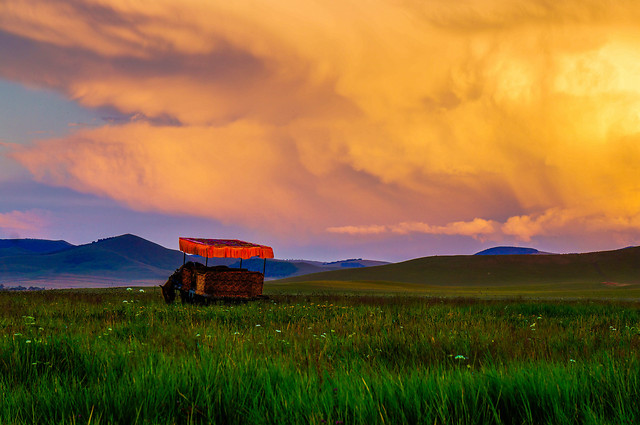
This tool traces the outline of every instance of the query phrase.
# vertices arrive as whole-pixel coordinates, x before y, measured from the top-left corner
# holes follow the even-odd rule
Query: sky
[[[273,246],[277,257],[317,259],[365,258],[395,261],[430,255],[470,254],[497,245],[531,246],[547,252],[582,252],[640,245],[640,5],[635,1],[467,0],[269,1],[165,0],[3,0],[0,4],[0,238],[24,237],[58,239],[81,243],[130,232],[175,249],[179,236],[242,239]]]

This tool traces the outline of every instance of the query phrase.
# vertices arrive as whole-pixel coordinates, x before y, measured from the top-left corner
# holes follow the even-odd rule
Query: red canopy
[[[239,258],[246,259],[256,256],[263,258],[274,258],[273,249],[270,247],[238,240],[214,239],[188,238],[179,237],[179,246],[180,250],[186,253],[197,255],[208,258],[217,257]]]

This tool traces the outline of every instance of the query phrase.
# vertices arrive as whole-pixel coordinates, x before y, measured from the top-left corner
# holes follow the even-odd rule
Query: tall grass
[[[163,304],[158,291],[121,290],[0,293],[0,423],[5,424],[186,424],[191,423],[380,424],[631,424],[640,422],[640,358],[640,315],[638,304],[605,302],[568,303],[341,295],[275,296],[269,301],[235,305],[222,304],[203,307]]]

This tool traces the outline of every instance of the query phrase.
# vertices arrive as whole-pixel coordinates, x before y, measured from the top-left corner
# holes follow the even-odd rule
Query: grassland
[[[511,299],[518,298],[532,300],[588,300],[592,299],[630,301],[640,298],[640,285],[636,284],[571,283],[560,283],[550,284],[546,283],[511,285],[483,286],[471,285],[433,285],[392,281],[353,281],[331,280],[290,281],[287,279],[269,282],[265,285],[266,291],[272,294],[294,294],[333,293],[350,294],[354,292],[370,294],[385,294],[427,296],[433,296],[449,298],[454,297],[465,297],[485,299]]]
[[[289,295],[272,292],[271,300],[237,305],[188,306],[163,304],[156,289],[102,289],[0,294],[0,424],[174,424],[201,423],[238,424],[584,424],[631,424],[640,422],[640,357],[640,303],[630,301],[491,299],[425,296],[421,293],[402,296],[360,293],[309,294]]]

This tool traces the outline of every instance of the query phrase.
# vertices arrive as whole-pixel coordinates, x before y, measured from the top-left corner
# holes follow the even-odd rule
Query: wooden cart
[[[250,300],[262,298],[262,292],[267,258],[274,258],[273,251],[271,247],[235,240],[180,238],[180,248],[185,254],[183,265],[171,275],[166,283],[161,286],[164,299],[168,303],[173,303],[178,295],[183,303],[206,303],[217,300]],[[208,259],[211,257],[240,258],[240,268],[232,268],[225,266],[218,266],[208,267]],[[247,259],[256,256],[264,259],[263,273],[242,269],[242,259]],[[206,264],[195,262],[186,262],[186,253],[204,257]]]

